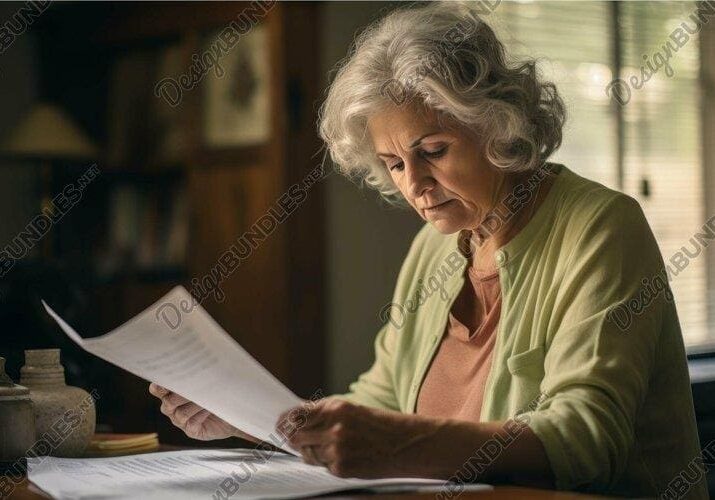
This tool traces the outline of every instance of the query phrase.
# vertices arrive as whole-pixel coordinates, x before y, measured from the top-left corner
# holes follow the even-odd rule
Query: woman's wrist
[[[526,478],[535,472],[539,479],[549,475],[548,460],[533,449],[540,443],[530,432],[524,432],[522,439],[517,439],[512,443],[495,440],[495,434],[503,434],[504,422],[479,423],[449,419],[432,418],[415,415],[400,415],[402,421],[395,422],[395,429],[403,429],[402,443],[396,451],[395,464],[400,470],[396,471],[401,475],[448,480],[454,478],[460,470],[469,471],[467,480],[471,482],[504,482],[510,478],[515,469],[524,472]],[[538,465],[533,459],[534,455],[539,456]],[[499,446],[499,442],[504,442],[504,446]],[[520,425],[514,421],[514,426]],[[475,476],[472,471],[478,471]]]
[[[402,424],[406,430],[405,445],[399,449],[397,462],[404,473],[413,476],[448,480],[458,477],[465,482],[512,483],[532,486],[553,487],[554,476],[542,443],[526,424],[515,420],[479,423],[447,419],[436,419],[411,415],[403,415],[409,420]]]
[[[409,477],[419,477],[441,479],[447,480],[455,474],[469,454],[465,454],[465,431],[461,422],[455,420],[400,414],[399,421],[395,422],[396,429],[400,429],[403,436],[402,442],[395,453],[395,465],[400,468],[400,473]]]

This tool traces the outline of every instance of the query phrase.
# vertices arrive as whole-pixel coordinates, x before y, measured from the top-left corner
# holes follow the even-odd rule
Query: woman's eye
[[[445,145],[438,149],[431,151],[426,150],[422,150],[420,154],[424,157],[429,158],[439,158],[445,155],[449,146]],[[393,171],[400,171],[404,169],[404,162],[398,162],[391,165],[387,165],[388,170]]]
[[[426,156],[432,158],[438,158],[442,156],[446,153],[447,149],[447,146],[445,146],[441,148],[433,151],[428,151],[424,150],[423,153]]]
[[[396,170],[398,171],[403,169],[403,162],[399,162],[389,166],[389,170]]]

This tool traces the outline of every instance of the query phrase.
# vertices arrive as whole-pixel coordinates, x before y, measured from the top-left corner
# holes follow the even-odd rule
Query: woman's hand
[[[161,412],[169,418],[173,424],[182,430],[189,438],[200,440],[209,440],[222,439],[230,437],[239,437],[256,443],[260,440],[242,432],[208,411],[183,397],[151,382],[149,392],[161,400]]]
[[[327,398],[314,403],[293,409],[281,416],[279,423],[292,419],[291,433],[287,433],[278,426],[293,448],[300,451],[306,463],[326,466],[335,476],[371,479],[387,477],[418,477],[448,480],[456,477],[457,472],[471,471],[476,467],[479,472],[475,475],[469,472],[466,480],[492,483],[511,482],[530,486],[553,487],[553,474],[542,443],[525,423],[514,419],[483,423],[420,416],[359,406],[334,398]],[[481,454],[489,450],[489,463],[468,464],[476,457],[482,460]]]
[[[305,462],[314,465],[325,465],[335,476],[348,477],[372,478],[421,475],[412,465],[419,464],[422,452],[412,447],[439,428],[439,421],[429,422],[396,412],[384,411],[356,405],[337,399],[327,398],[310,405],[297,408],[283,414],[278,422],[288,419],[291,412],[299,411],[301,425],[294,426],[289,435],[277,427],[287,437],[289,445],[300,451]]]

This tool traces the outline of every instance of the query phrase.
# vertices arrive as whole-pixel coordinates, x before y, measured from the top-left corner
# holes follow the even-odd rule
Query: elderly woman
[[[321,111],[320,134],[340,171],[378,190],[386,199],[409,204],[426,223],[414,240],[400,272],[392,304],[375,342],[376,362],[344,393],[307,406],[304,420],[289,440],[310,464],[323,464],[336,475],[353,477],[412,476],[451,479],[457,482],[505,482],[635,496],[654,495],[669,491],[706,497],[698,440],[682,336],[658,247],[639,205],[633,198],[580,176],[566,166],[545,161],[560,146],[565,110],[554,84],[540,81],[533,61],[510,63],[492,29],[467,6],[449,3],[397,10],[364,31],[335,77]],[[197,406],[155,385],[149,390],[163,399],[162,410],[191,437],[211,439],[244,434]]]

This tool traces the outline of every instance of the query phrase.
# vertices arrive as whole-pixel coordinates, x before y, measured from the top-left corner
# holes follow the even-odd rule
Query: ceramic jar
[[[34,404],[36,437],[48,443],[50,450],[47,455],[62,457],[82,457],[94,433],[96,413],[93,397],[83,389],[65,385],[64,367],[60,363],[60,349],[38,349],[36,350],[25,350],[25,364],[21,369],[20,383],[30,390],[30,398]]]
[[[32,448],[35,441],[35,421],[33,405],[29,395],[29,390],[25,387],[16,384],[5,374],[5,358],[0,357],[0,427],[1,431],[0,442],[0,468],[4,469],[11,466],[15,462],[24,460],[28,451]]]

